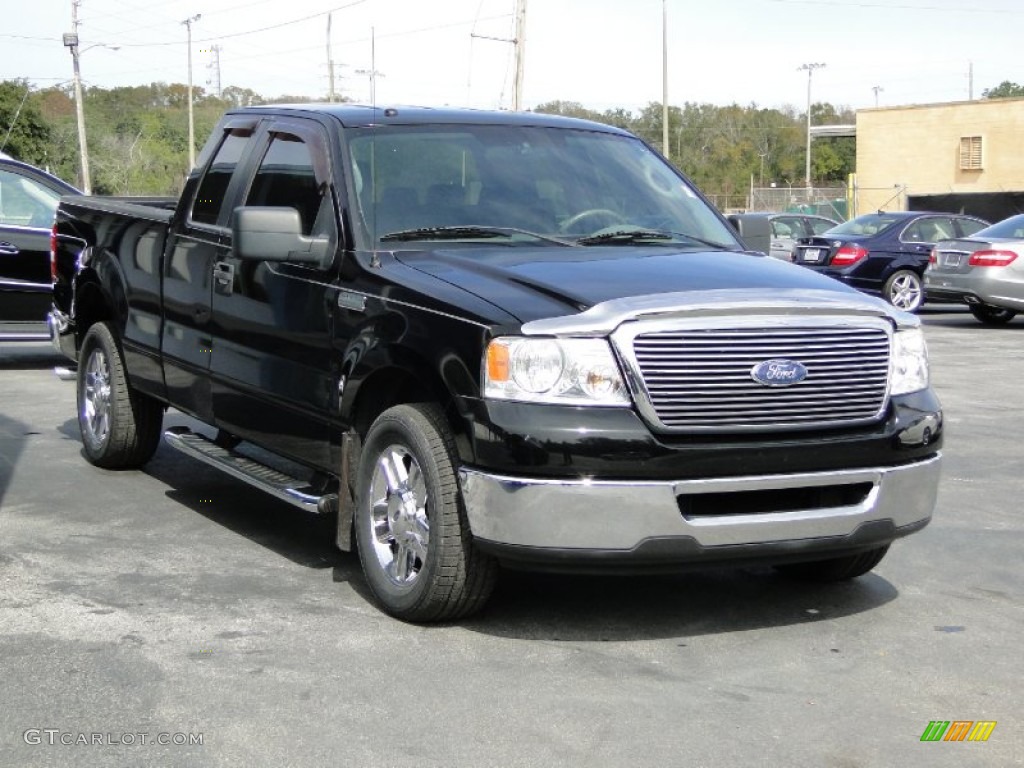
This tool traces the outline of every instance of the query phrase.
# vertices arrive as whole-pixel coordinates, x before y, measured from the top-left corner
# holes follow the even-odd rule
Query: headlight
[[[929,383],[929,372],[927,348],[922,330],[920,328],[894,332],[891,361],[890,395],[909,394],[926,388]]]
[[[630,399],[620,372],[608,342],[602,339],[549,339],[514,337],[501,337],[492,341],[487,348],[484,369],[484,395],[496,399],[550,403],[616,406],[629,405]]]

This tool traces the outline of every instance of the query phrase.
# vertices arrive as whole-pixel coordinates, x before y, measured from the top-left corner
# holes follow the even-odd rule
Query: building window
[[[960,138],[960,170],[980,170],[983,168],[982,141],[982,136],[966,136]]]

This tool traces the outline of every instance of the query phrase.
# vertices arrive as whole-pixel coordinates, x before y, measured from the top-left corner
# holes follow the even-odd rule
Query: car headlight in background
[[[484,395],[489,398],[518,401],[580,405],[622,406],[631,402],[620,371],[608,342],[603,339],[562,339],[515,337],[498,337],[488,345],[484,367]]]
[[[929,381],[929,370],[927,349],[923,332],[920,328],[898,331],[893,334],[890,380],[890,395],[908,394],[927,388]]]

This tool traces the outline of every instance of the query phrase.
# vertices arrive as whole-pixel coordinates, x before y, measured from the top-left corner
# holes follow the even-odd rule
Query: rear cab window
[[[225,225],[225,204],[229,196],[229,188],[235,172],[253,133],[253,125],[233,127],[229,124],[196,190],[189,213],[189,219],[192,223],[212,226]]]

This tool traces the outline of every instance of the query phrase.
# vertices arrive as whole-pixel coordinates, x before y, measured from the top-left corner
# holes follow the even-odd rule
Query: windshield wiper
[[[673,241],[684,240],[721,250],[731,250],[728,245],[703,239],[689,234],[656,230],[636,229],[621,229],[579,238],[576,242],[581,245],[624,244],[632,244],[650,241]]]
[[[515,228],[480,226],[445,226],[441,227],[428,227],[404,230],[393,232],[383,235],[379,238],[381,242],[428,240],[486,239],[507,238],[516,235],[523,235],[541,241],[572,247],[574,243],[553,237]]]
[[[670,233],[653,230],[631,229],[622,229],[578,238],[576,242],[581,245],[622,243],[627,244],[651,240],[671,240],[675,237]]]
[[[698,237],[690,234],[673,232],[672,236],[676,238],[680,238],[719,250],[735,251],[738,250],[735,244],[730,244],[713,241]]]

